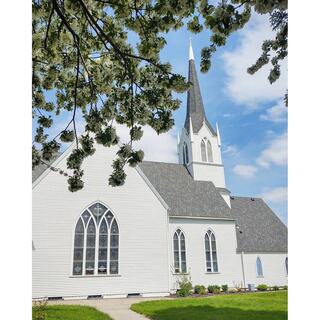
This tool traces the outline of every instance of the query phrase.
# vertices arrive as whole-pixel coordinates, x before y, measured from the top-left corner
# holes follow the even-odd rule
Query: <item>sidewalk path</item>
[[[114,320],[145,320],[149,319],[144,316],[130,310],[130,307],[132,304],[144,301],[156,300],[169,299],[167,298],[160,297],[158,298],[131,298],[109,299],[102,299],[80,300],[75,300],[55,301],[51,301],[48,303],[52,305],[54,304],[79,305],[83,305],[90,306],[94,307],[100,311],[106,313]]]

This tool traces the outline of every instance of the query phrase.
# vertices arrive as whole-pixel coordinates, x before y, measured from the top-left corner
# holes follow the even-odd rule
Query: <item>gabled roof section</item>
[[[45,164],[41,163],[32,170],[32,183],[36,181],[41,175],[44,171],[48,169],[48,166]],[[52,165],[58,158],[61,154],[62,153],[58,153],[54,155],[54,156],[48,164],[48,165]]]
[[[234,217],[238,226],[237,231],[238,252],[252,253],[261,252],[281,252],[286,253],[288,249],[287,246],[287,228],[283,223],[261,198],[235,197],[231,196],[231,216]]]
[[[178,216],[202,217],[227,219],[232,219],[230,213],[230,209],[212,182],[202,181],[194,181],[190,174],[184,166],[179,164],[147,161],[144,161],[138,165],[145,175],[169,207],[169,215],[173,217]]]
[[[216,133],[207,119],[205,113],[199,84],[196,71],[194,57],[192,47],[190,42],[189,59],[189,68],[188,81],[192,82],[192,87],[188,90],[187,101],[187,111],[186,118],[184,126],[189,135],[190,133],[190,122],[189,118],[191,118],[193,132],[198,133],[204,122],[214,136]]]

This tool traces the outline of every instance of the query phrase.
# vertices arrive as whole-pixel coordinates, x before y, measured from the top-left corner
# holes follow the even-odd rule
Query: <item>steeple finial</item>
[[[192,45],[191,37],[190,37],[189,52],[189,60],[194,60],[194,55]]]

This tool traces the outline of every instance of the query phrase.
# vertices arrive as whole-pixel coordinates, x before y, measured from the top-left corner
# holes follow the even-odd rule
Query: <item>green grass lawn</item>
[[[47,316],[46,320],[113,320],[109,316],[101,312],[94,308],[86,306],[72,305],[49,305],[46,309]],[[33,309],[33,319],[35,319],[34,308]]]
[[[234,294],[208,297],[206,298],[183,298],[167,300],[143,302],[131,305],[131,310],[145,315],[151,319],[162,320],[240,320],[283,320],[287,319],[287,291],[279,291],[275,292],[242,294]]]

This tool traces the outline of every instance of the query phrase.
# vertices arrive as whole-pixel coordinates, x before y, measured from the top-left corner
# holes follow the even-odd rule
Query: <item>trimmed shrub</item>
[[[260,291],[267,291],[268,290],[268,286],[265,284],[261,284],[257,286],[257,290]]]
[[[181,289],[178,289],[176,293],[177,295],[177,296],[181,297],[185,297],[190,295],[190,290],[189,290],[185,288]]]
[[[275,285],[275,286],[272,287],[272,290],[277,291],[279,290],[279,287]]]
[[[211,293],[220,293],[220,286],[216,285],[211,285],[209,286],[208,287],[208,292]]]
[[[189,296],[192,289],[192,285],[191,280],[189,277],[185,276],[181,276],[178,282],[179,288],[176,293],[179,297],[184,297]]]
[[[196,294],[200,294],[202,295],[206,293],[206,289],[205,286],[201,285],[197,285],[194,287],[194,291]]]
[[[223,292],[227,292],[228,290],[228,285],[226,284],[224,285],[222,285],[221,288]]]

